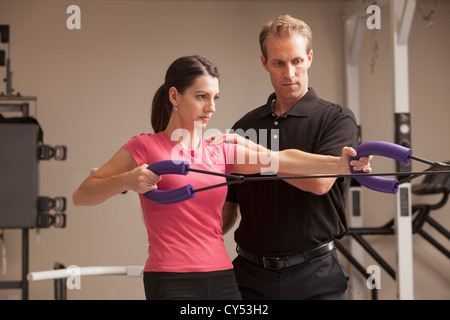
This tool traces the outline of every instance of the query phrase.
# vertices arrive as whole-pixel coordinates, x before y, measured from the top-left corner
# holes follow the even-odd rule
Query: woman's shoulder
[[[147,133],[143,132],[143,133],[134,136],[129,140],[132,141],[147,142],[160,141],[164,140],[164,139],[166,135],[164,132],[154,133]]]

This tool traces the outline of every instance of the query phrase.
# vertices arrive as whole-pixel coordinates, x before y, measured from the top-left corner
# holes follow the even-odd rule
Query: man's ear
[[[313,58],[313,50],[310,50],[310,53],[308,55],[308,68],[311,66]]]
[[[262,53],[260,57],[261,61],[261,62],[265,70],[267,71],[267,62],[263,54]]]

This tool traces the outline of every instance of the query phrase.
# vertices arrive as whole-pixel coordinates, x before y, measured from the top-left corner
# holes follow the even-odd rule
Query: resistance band
[[[358,173],[350,166],[351,174],[320,175],[298,176],[269,176],[247,177],[240,175],[231,175],[207,171],[191,168],[187,161],[178,161],[166,160],[153,163],[146,168],[159,175],[171,174],[188,175],[189,171],[228,178],[229,181],[207,187],[196,189],[190,184],[173,190],[155,190],[144,193],[145,197],[152,202],[160,204],[172,204],[187,200],[195,197],[195,193],[215,188],[249,181],[274,180],[332,178],[339,178],[352,177],[362,185],[375,191],[394,194],[398,191],[399,185],[410,181],[422,175],[441,174],[450,174],[450,170],[442,170],[446,168],[450,169],[450,165],[444,163],[431,161],[414,156],[411,149],[392,143],[380,141],[369,141],[361,144],[354,149],[357,151],[357,157],[350,158],[353,160],[372,155],[377,156],[384,156],[405,163],[409,163],[411,159],[430,165],[425,171],[413,172],[377,173]],[[383,178],[383,176],[401,176],[406,176],[400,180],[393,178]]]

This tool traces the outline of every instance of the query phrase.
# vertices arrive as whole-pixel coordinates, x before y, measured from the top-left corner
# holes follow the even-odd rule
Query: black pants
[[[205,272],[180,273],[164,272],[144,272],[144,287],[147,300],[240,300],[242,299],[238,288],[233,270],[230,269],[221,271]]]
[[[345,300],[347,287],[348,275],[338,260],[336,249],[324,255],[291,267],[279,270],[271,270],[265,269],[239,256],[233,261],[236,277],[243,300],[297,300],[316,299]]]

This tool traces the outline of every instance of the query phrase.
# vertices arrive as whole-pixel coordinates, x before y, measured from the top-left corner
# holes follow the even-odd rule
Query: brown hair
[[[157,133],[165,130],[169,122],[173,108],[169,98],[169,91],[171,87],[175,87],[179,93],[183,93],[187,89],[192,86],[197,78],[202,75],[208,75],[219,78],[218,70],[216,66],[204,58],[197,55],[178,57],[169,67],[165,76],[165,82],[156,92],[152,102],[151,122],[154,132]]]
[[[268,22],[264,24],[260,33],[259,38],[261,52],[267,61],[267,41],[270,36],[280,37],[290,35],[296,33],[306,38],[307,41],[306,52],[308,55],[312,49],[312,32],[310,28],[306,23],[301,20],[294,18],[289,15],[281,15],[273,21]]]

